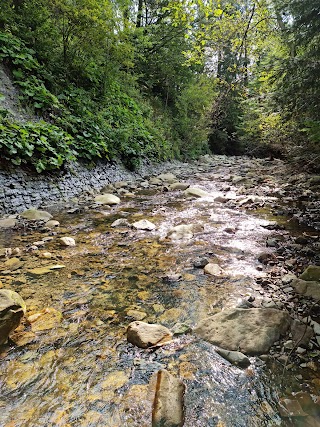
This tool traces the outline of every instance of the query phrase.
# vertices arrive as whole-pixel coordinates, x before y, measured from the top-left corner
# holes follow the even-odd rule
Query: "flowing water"
[[[2,231],[1,247],[17,247],[31,249],[22,253],[17,264],[10,269],[2,262],[1,287],[14,289],[25,299],[29,316],[47,309],[43,314],[49,325],[32,329],[26,320],[18,329],[18,336],[28,337],[18,345],[12,343],[2,348],[0,383],[0,425],[4,427],[41,427],[45,426],[78,427],[142,427],[151,425],[154,374],[163,367],[186,383],[185,405],[186,411],[185,427],[209,427],[214,426],[247,427],[304,425],[280,418],[278,407],[279,398],[294,391],[307,389],[311,395],[316,393],[317,375],[298,368],[286,371],[281,379],[283,366],[275,362],[266,365],[258,358],[252,358],[252,365],[246,371],[233,366],[216,354],[213,346],[190,334],[178,335],[172,343],[157,349],[142,350],[126,342],[126,326],[136,318],[151,323],[160,323],[170,328],[180,322],[193,327],[208,314],[214,314],[224,307],[233,306],[250,294],[258,301],[266,296],[257,279],[267,275],[256,258],[265,250],[265,241],[272,232],[264,227],[273,219],[269,203],[259,211],[252,211],[217,202],[213,198],[228,193],[229,201],[236,197],[236,187],[227,188],[230,174],[238,167],[238,173],[254,177],[257,165],[223,158],[214,165],[186,170],[180,174],[189,183],[210,192],[214,197],[188,198],[180,191],[164,191],[154,188],[136,191],[135,197],[121,195],[121,204],[111,209],[86,205],[77,213],[69,214],[63,209],[55,213],[54,218],[60,220],[61,226],[56,231],[34,230]],[[153,231],[135,230],[129,227],[111,227],[117,218],[125,218],[131,223],[140,219],[148,219],[157,226]],[[223,275],[217,278],[204,274],[202,269],[193,267],[199,257],[218,263],[223,269]],[[173,227],[180,224],[197,224],[193,237],[174,240],[166,236]],[[260,186],[249,191],[266,195],[277,183],[271,180],[267,166],[264,172],[266,177]],[[31,269],[53,264],[65,265],[60,269],[39,275],[29,273]],[[56,241],[61,236],[73,236],[78,244],[74,247],[61,248]],[[44,240],[39,250],[32,250],[32,244]],[[41,258],[42,252],[51,252],[51,259]]]

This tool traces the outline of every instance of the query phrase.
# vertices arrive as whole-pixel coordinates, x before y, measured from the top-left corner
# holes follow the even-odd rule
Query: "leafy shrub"
[[[31,164],[39,173],[45,170],[50,170],[60,168],[65,161],[73,160],[75,158],[71,145],[73,138],[56,126],[47,123],[42,121],[35,123],[31,122],[25,123],[16,123],[6,118],[2,118],[0,122],[0,147],[3,158],[7,159],[16,165],[27,164]]]

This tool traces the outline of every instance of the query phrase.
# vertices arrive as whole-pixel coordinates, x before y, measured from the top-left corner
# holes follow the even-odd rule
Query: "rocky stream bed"
[[[295,174],[282,161],[275,160],[205,156],[195,163],[175,163],[156,173],[129,181],[110,183],[98,194],[84,194],[65,203],[4,217],[0,221],[0,425],[4,427],[127,427],[168,426],[203,427],[320,426],[320,178],[303,173]]]

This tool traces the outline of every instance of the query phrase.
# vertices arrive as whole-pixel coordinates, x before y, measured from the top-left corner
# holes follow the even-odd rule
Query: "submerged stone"
[[[52,265],[31,269],[27,271],[28,275],[33,276],[40,276],[46,274],[47,274],[56,270],[59,270],[66,267],[63,265],[55,264],[57,265]]]
[[[185,412],[184,409],[184,400],[185,386],[181,380],[176,378],[167,371],[165,370],[160,370],[157,375],[157,382],[152,414],[152,427],[182,427],[184,423]]]
[[[28,317],[28,320],[31,325],[32,332],[38,332],[52,329],[60,324],[62,320],[62,313],[57,310],[53,308],[47,308],[39,312],[34,314]]]
[[[156,324],[150,324],[140,321],[137,321],[130,323],[127,329],[127,340],[128,342],[141,348],[146,348],[166,342],[170,341],[172,337],[172,333],[169,329],[162,325]]]
[[[200,224],[181,224],[174,227],[168,232],[167,237],[168,237],[173,240],[190,239],[193,237],[194,233],[203,231],[203,226]]]
[[[287,313],[279,310],[268,308],[252,308],[248,309],[234,308],[229,308],[202,321],[195,330],[195,333],[207,341],[224,349],[234,351],[240,351],[246,354],[250,354],[254,355],[265,354],[279,337],[286,332],[290,325],[291,319]]]
[[[138,310],[131,309],[127,311],[127,315],[138,321],[143,320],[147,315],[146,313]]]
[[[21,319],[26,311],[26,306],[24,301],[19,294],[13,291],[6,289],[1,289],[0,292],[0,345],[6,342],[10,333],[17,328],[19,324]]]
[[[232,364],[238,366],[242,368],[247,368],[251,363],[248,357],[244,354],[240,352],[236,351],[225,350],[220,348],[216,348],[215,351],[222,357],[228,361]]]

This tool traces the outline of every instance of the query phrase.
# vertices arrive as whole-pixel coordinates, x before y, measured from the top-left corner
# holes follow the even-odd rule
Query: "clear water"
[[[210,198],[186,199],[181,192],[160,192],[156,190],[146,190],[131,198],[122,198],[121,204],[104,214],[102,208],[87,208],[82,213],[70,215],[61,210],[54,217],[62,223],[56,234],[38,231],[2,231],[0,243],[4,247],[25,247],[46,237],[54,237],[39,250],[23,253],[21,259],[22,263],[17,270],[8,271],[2,262],[1,287],[14,289],[25,299],[29,316],[49,307],[62,313],[62,321],[48,330],[36,332],[31,342],[19,346],[11,344],[2,348],[0,363],[0,425],[4,427],[83,426],[97,427],[150,426],[153,395],[152,381],[157,370],[165,368],[185,382],[186,427],[207,426],[247,427],[303,425],[280,417],[277,406],[279,398],[294,391],[305,390],[313,396],[318,388],[317,375],[298,368],[285,372],[282,378],[282,366],[277,363],[265,365],[258,359],[252,358],[252,366],[244,371],[232,366],[215,353],[213,346],[189,334],[176,338],[173,343],[158,349],[143,350],[126,343],[126,327],[134,319],[127,314],[130,309],[145,313],[144,321],[163,324],[170,328],[180,321],[194,327],[205,316],[227,306],[234,306],[243,296],[254,295],[258,301],[264,294],[255,279],[265,275],[257,260],[257,254],[265,250],[265,241],[271,232],[262,227],[272,218],[268,205],[260,212],[231,208]],[[230,164],[222,165],[220,169],[190,177],[188,181],[216,195],[221,194],[222,183],[216,175],[230,173]],[[151,232],[111,227],[113,220],[123,217],[132,222],[145,218],[153,222],[157,228]],[[193,267],[194,260],[204,256],[220,265],[224,271],[222,278],[214,278]],[[173,241],[166,237],[169,230],[180,223],[201,225],[192,238]],[[27,270],[51,264],[62,264],[66,267],[38,277],[31,277]],[[61,249],[56,239],[64,235],[75,237],[77,246]],[[30,332],[31,326],[25,320],[19,329],[24,334]],[[47,251],[52,253],[52,259],[43,259],[38,254]]]

